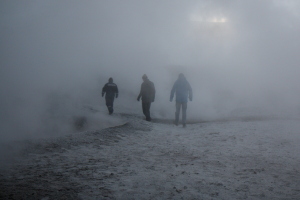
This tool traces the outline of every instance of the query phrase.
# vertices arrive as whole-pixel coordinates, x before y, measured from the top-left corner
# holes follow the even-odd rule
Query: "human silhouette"
[[[115,97],[118,98],[118,88],[116,84],[114,83],[113,82],[113,78],[109,78],[108,83],[106,83],[102,89],[102,98],[105,94],[106,105],[108,109],[110,115],[111,114],[112,114],[114,110],[113,107],[114,99]]]
[[[145,116],[147,121],[151,121],[150,111],[151,103],[154,102],[155,98],[155,88],[153,82],[151,82],[148,78],[146,74],[145,74],[142,76],[143,82],[141,85],[140,93],[139,94],[137,100],[139,101],[141,97],[142,99],[142,105],[143,113]]]
[[[193,97],[192,89],[189,83],[186,79],[184,75],[181,73],[180,73],[178,78],[175,82],[172,88],[170,96],[170,101],[172,102],[174,95],[175,92],[176,94],[176,105],[175,120],[175,124],[177,127],[179,120],[180,110],[182,107],[182,121],[183,127],[186,127],[186,114],[188,98],[191,102]]]

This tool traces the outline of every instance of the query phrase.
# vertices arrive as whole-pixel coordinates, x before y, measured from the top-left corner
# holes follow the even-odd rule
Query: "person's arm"
[[[117,84],[115,89],[116,91],[115,90],[116,96],[114,97],[118,98],[118,89]]]
[[[142,84],[141,87],[140,92],[137,98],[137,101],[141,101],[140,100],[142,93]]]
[[[170,95],[170,102],[172,102],[174,95],[176,86],[176,82],[175,82],[172,88]]]
[[[155,98],[155,94],[156,92],[154,84],[152,82],[152,90],[153,94],[152,98],[152,102],[154,102]]]
[[[102,97],[103,97],[106,91],[106,85],[107,85],[106,83],[102,89]]]
[[[189,99],[191,102],[193,98],[193,94],[192,89],[189,83],[188,84],[189,98]]]

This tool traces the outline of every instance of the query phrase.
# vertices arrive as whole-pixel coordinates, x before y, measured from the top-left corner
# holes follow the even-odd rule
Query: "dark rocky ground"
[[[172,125],[172,120],[166,120],[154,119],[152,123],[146,122],[136,115],[122,115],[121,118],[126,118],[128,122],[122,125],[97,131],[86,131],[56,138],[31,141],[24,141],[8,145],[2,148],[7,150],[11,149],[11,159],[2,165],[0,172],[0,199],[41,199],[45,200],[58,199],[201,199],[300,199],[300,156],[296,153],[299,136],[295,135],[291,138],[285,138],[280,133],[296,130],[287,128],[290,123],[297,127],[297,122],[284,122],[276,120],[244,120],[236,121],[224,120],[212,122],[190,123],[186,129]]]

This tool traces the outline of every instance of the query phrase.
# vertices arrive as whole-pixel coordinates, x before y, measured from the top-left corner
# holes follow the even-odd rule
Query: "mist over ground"
[[[0,4],[0,106],[1,140],[34,137],[38,135],[53,135],[72,130],[70,121],[77,116],[86,116],[96,127],[116,119],[108,118],[104,100],[101,96],[101,90],[109,77],[113,77],[120,90],[119,98],[115,102],[116,112],[125,112],[141,113],[141,105],[136,100],[142,81],[141,76],[146,73],[150,80],[154,82],[157,91],[156,100],[152,105],[151,114],[158,118],[172,119],[175,111],[174,104],[169,102],[170,90],[179,73],[184,73],[193,88],[194,100],[188,103],[188,118],[198,120],[218,119],[240,113],[266,115],[283,114],[287,116],[299,114],[300,91],[299,68],[300,59],[298,55],[300,48],[300,4],[297,0],[247,1],[132,1],[95,1],[14,1],[2,0]],[[89,107],[101,111],[91,115]]]

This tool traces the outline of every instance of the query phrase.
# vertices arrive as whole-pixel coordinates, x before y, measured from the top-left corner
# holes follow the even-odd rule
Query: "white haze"
[[[174,118],[174,103],[169,103],[169,96],[172,85],[180,72],[184,73],[193,88],[194,98],[188,105],[188,119],[203,120],[231,116],[236,110],[255,109],[266,115],[282,113],[286,114],[298,114],[300,98],[300,66],[300,37],[300,2],[291,0],[283,1],[235,0],[227,1],[160,1],[156,0],[146,1],[115,1],[66,1],[40,1],[36,0],[16,1],[2,0],[0,4],[0,81],[1,139],[34,137],[38,135],[56,134],[69,130],[71,116],[86,116],[91,114],[83,107],[87,105],[102,111],[90,117],[95,121],[106,123],[114,118],[107,118],[104,100],[101,96],[101,89],[110,76],[119,85],[120,95],[116,102],[116,112],[132,112],[141,114],[141,106],[136,100],[144,72],[154,82],[157,92],[156,100],[151,109],[152,115],[159,118]]]

